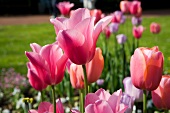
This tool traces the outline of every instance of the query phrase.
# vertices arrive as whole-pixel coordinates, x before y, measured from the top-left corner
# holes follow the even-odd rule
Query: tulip
[[[112,17],[113,15],[112,22],[119,23],[120,23],[123,15],[124,14],[120,11],[115,11],[112,15],[111,13]]]
[[[116,33],[117,32],[119,28],[119,24],[117,23],[113,23],[113,21],[110,25],[109,23],[109,28],[111,32],[112,33]]]
[[[110,38],[111,32],[108,26],[104,28],[106,29],[103,30],[104,35],[105,33],[106,38]]]
[[[59,44],[59,45],[72,62],[79,65],[83,65],[89,62],[93,59],[95,51],[97,40],[100,33],[105,27],[106,26],[111,22],[112,18],[111,16],[107,16],[98,21],[94,27],[95,17],[90,17],[90,12],[88,9],[84,8],[79,8],[73,12],[69,19],[65,18],[58,18],[49,20],[54,24],[54,25],[57,36],[57,40]]]
[[[152,47],[154,48],[150,48],[142,47],[138,48],[133,52],[135,53],[131,56],[130,65],[130,69],[131,77],[133,85],[139,89],[147,90],[151,91],[156,89],[159,85],[162,76],[163,68],[163,64],[164,58],[162,52],[160,52],[158,47],[156,46]]]
[[[134,97],[136,102],[141,102],[143,98],[143,90],[137,88],[132,84],[131,77],[126,77],[125,79],[124,77],[123,83],[124,85],[125,93],[132,97]]]
[[[100,77],[104,67],[104,58],[102,54],[102,50],[100,48],[96,48],[95,54],[93,59],[88,63],[86,65],[86,70],[88,83],[92,83],[97,81]]]
[[[127,107],[128,105],[128,107],[125,112],[126,113],[132,113],[134,103],[135,99],[133,96],[129,96],[128,94],[124,93],[123,92],[121,99],[121,103],[125,104]]]
[[[101,86],[102,84],[103,86],[104,80],[105,79],[99,79],[96,81],[97,85]]]
[[[150,24],[150,32],[154,34],[158,34],[161,30],[160,24],[153,22]]]
[[[32,49],[33,47],[33,52],[25,52],[25,53],[28,58],[30,62],[28,63],[28,67],[29,71],[28,76],[30,76],[30,75],[35,77],[35,76],[39,77],[41,81],[42,81],[48,85],[53,85],[57,84],[61,82],[64,76],[65,65],[68,58],[62,51],[60,47],[59,47],[57,43],[52,43],[54,44],[49,44],[42,47],[41,47],[37,44],[31,44]],[[33,82],[37,81],[37,79],[36,78]],[[30,80],[32,80],[31,78]]]
[[[121,1],[120,4],[120,8],[123,13],[129,13],[129,9],[130,3],[129,1]]]
[[[102,52],[100,48],[96,48],[95,56],[94,57],[90,62],[85,65],[86,67],[87,81],[89,84],[95,82],[100,78],[102,71],[104,67],[104,59],[102,55]],[[77,88],[80,89],[84,88],[84,75],[82,65],[77,65],[73,63],[69,66],[71,67],[68,67],[70,71],[69,70],[71,85],[72,83],[73,88]]]
[[[134,25],[132,32],[133,30],[133,35],[136,39],[140,39],[144,30],[144,27],[141,25],[137,27],[135,26]]]
[[[118,43],[121,44],[125,43],[127,39],[127,38],[124,34],[120,34],[116,36],[117,40]]]
[[[88,113],[105,113],[103,112],[110,113],[124,113],[127,108],[127,106],[126,106],[122,103],[120,103],[121,98],[122,94],[122,90],[121,89],[115,92],[111,95],[110,94],[110,93],[101,88],[102,89],[98,89],[95,93],[88,93],[85,98],[85,112]]]
[[[170,76],[168,75],[163,75],[160,83],[157,89],[151,92],[152,95],[152,99],[155,106],[159,109],[170,110],[170,103],[169,105],[170,101],[169,95],[170,93],[170,87],[169,89],[170,83]]]
[[[123,15],[120,21],[121,24],[124,24],[126,20],[126,16]]]
[[[132,1],[130,4],[130,5],[129,9],[131,14],[135,15],[136,17],[140,17],[142,13],[141,2],[139,1]]]
[[[142,18],[141,17],[137,17],[133,16],[131,20],[132,24],[135,26],[137,26],[141,24],[142,22]]]
[[[70,81],[72,85],[73,88],[79,89],[83,89],[84,87],[84,75],[82,65],[77,65],[73,63],[70,65]]]
[[[39,106],[38,105],[38,110],[34,110],[34,109],[29,110],[28,113],[53,113],[53,105],[49,102],[41,102]],[[64,113],[64,109],[60,99],[58,99],[56,103],[56,113]]]
[[[92,9],[94,10],[90,10],[90,15],[96,17],[95,22],[96,24],[102,17],[102,11],[99,9]]]
[[[74,5],[74,3],[71,3],[67,1],[62,1],[64,2],[60,2],[56,5],[60,11],[62,15],[68,15],[70,11],[70,10]]]

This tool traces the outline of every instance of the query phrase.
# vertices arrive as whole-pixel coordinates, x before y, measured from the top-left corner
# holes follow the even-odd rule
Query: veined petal
[[[100,88],[100,89],[95,92],[95,94],[102,100],[106,100],[107,102],[110,97],[111,96],[109,92],[104,90],[105,89]]]
[[[89,18],[90,17],[90,13],[88,9],[84,8],[79,8],[73,12],[70,17],[69,24],[69,28],[72,28],[77,24],[86,18]]]
[[[65,53],[73,63],[78,64],[84,64],[86,63],[88,59],[88,55],[89,55],[88,53],[89,49],[87,44],[85,38],[82,33],[77,31],[77,30],[72,29],[70,30],[64,30],[59,32],[58,36],[58,40],[59,46],[63,49]]]
[[[94,104],[97,100],[101,100],[100,99],[95,93],[88,93],[85,98],[85,107],[89,105],[90,104]]]
[[[32,48],[33,52],[39,53],[40,49],[41,51],[41,46],[39,44],[35,43],[31,43],[30,46]]]
[[[49,112],[49,109],[52,104],[49,102],[41,102],[38,108],[38,113],[42,113]]]

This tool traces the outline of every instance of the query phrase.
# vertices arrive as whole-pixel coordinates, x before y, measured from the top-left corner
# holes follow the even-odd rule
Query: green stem
[[[55,89],[54,85],[50,86],[52,87],[52,91],[53,101],[53,105],[54,113],[56,113],[56,100],[55,93]]]
[[[41,91],[41,101],[42,103],[44,99],[43,96],[43,91]]]
[[[80,107],[80,112],[83,113],[84,113],[84,99],[83,90],[81,88],[79,91],[80,102],[79,100],[80,104],[79,105]]]
[[[145,90],[143,90],[143,113],[147,113],[147,91]]]
[[[136,49],[137,48],[139,47],[139,39],[137,39]]]
[[[87,79],[86,68],[84,64],[83,67],[84,75],[84,79],[85,91],[85,95],[87,95],[88,91],[88,84]]]

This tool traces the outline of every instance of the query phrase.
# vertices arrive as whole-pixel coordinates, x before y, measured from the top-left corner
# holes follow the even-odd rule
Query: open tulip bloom
[[[53,19],[49,20],[54,24],[54,26],[57,36],[56,40],[58,41],[59,46],[63,49],[65,53],[73,63],[80,65],[83,65],[91,61],[94,56],[96,45],[97,40],[100,33],[111,21],[112,20],[112,16],[107,16],[98,21],[94,26],[95,21],[95,17],[91,17],[90,12],[88,9],[84,8],[79,8],[73,12],[69,18],[60,17]]]

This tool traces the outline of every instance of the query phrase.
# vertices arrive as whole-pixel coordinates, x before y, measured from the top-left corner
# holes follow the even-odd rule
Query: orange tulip
[[[130,63],[130,69],[132,81],[133,85],[139,89],[147,90],[151,91],[156,89],[158,87],[161,80],[163,69],[163,64],[164,58],[162,52],[160,52],[158,47],[156,46],[152,47],[154,48],[147,48],[143,47],[137,48],[131,58]]]
[[[102,55],[102,50],[100,48],[96,48],[95,55],[93,59],[88,63],[86,65],[86,70],[88,83],[92,83],[97,81],[100,77],[104,67],[104,59]]]
[[[70,65],[70,71],[69,69],[70,77],[70,81],[72,85],[73,88],[79,89],[83,89],[84,87],[84,75],[82,65],[77,65],[73,63]]]
[[[164,77],[163,75],[160,83],[157,89],[151,92],[152,94],[152,99],[155,106],[160,109],[164,109],[166,110],[170,109],[170,100],[169,96],[170,92],[170,76],[168,75],[164,75]]]

